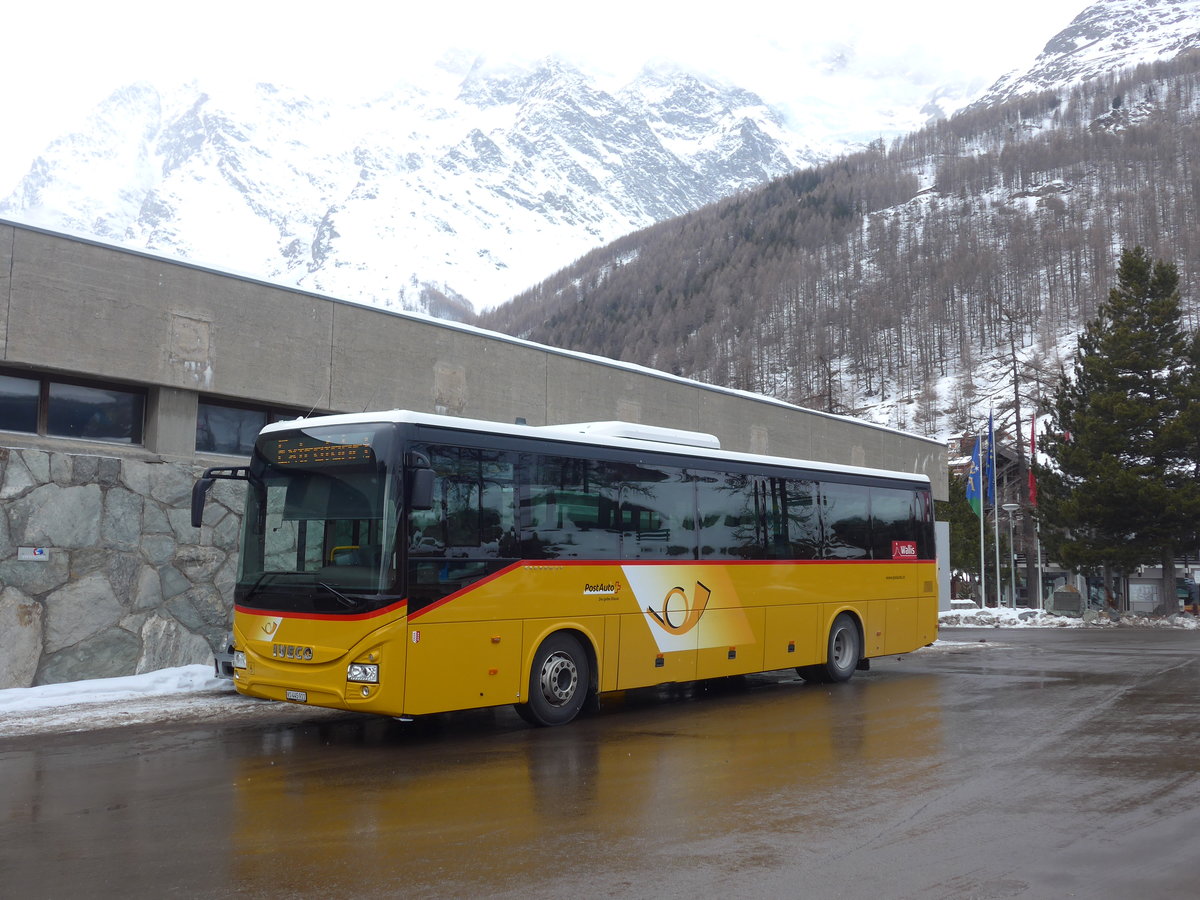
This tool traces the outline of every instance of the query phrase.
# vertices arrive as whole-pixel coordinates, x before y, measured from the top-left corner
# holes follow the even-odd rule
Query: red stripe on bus
[[[511,564],[452,593],[412,613],[408,617],[410,621],[441,607],[455,599],[475,590],[481,586],[499,578],[504,575],[520,568],[532,567],[529,562],[522,561]]]
[[[559,569],[567,567],[682,566],[715,566],[786,565],[791,566],[814,565],[910,565],[923,563],[932,564],[937,560],[850,560],[827,559],[823,560],[700,560],[678,561],[643,560],[605,560],[521,561],[511,564],[409,614],[408,619],[412,621],[449,603],[515,570],[525,568],[538,568]],[[339,618],[336,616],[323,616],[322,618]]]

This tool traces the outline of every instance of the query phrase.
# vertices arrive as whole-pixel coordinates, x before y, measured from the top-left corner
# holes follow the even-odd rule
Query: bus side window
[[[927,490],[918,490],[916,494],[918,557],[929,561],[936,557],[936,551],[934,531],[934,510],[931,492]]]
[[[520,521],[521,557],[526,558],[567,559],[616,559],[618,550],[618,535],[608,524],[608,505],[601,493],[596,461],[586,459],[546,455],[525,457],[522,467]]]
[[[621,557],[626,558],[695,559],[697,547],[695,484],[682,469],[667,465],[605,463],[608,486],[615,491],[619,506],[618,522],[621,533]]]
[[[890,560],[896,558],[894,542],[911,542],[919,545],[914,493],[910,490],[872,487],[871,492],[871,534],[872,558],[879,560]]]
[[[820,485],[821,513],[823,539],[821,557],[829,559],[865,559],[870,557],[870,489],[864,485],[822,481]]]
[[[820,558],[822,541],[821,522],[818,503],[818,482],[801,479],[772,479],[772,502],[778,517],[774,558],[808,560]]]
[[[423,448],[423,452],[429,459],[434,475],[432,495],[433,500],[432,507],[427,510],[416,509],[411,511],[409,519],[409,553],[414,556],[441,556],[445,554],[447,538],[447,478],[452,472],[457,460],[448,458],[448,448]]]
[[[410,521],[410,552],[416,556],[443,555],[466,558],[488,558],[502,556],[502,547],[507,550],[516,529],[514,506],[514,461],[510,453],[473,448],[429,447],[427,454],[435,474],[432,510],[413,510]]]
[[[762,482],[751,475],[703,471],[693,473],[697,489],[697,505],[699,524],[700,559],[760,559],[766,556],[766,546],[763,503],[757,489]]]

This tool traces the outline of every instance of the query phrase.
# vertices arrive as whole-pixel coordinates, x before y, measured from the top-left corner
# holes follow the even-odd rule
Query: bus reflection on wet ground
[[[807,689],[789,677],[646,692],[606,705],[603,712],[564,729],[491,732],[484,713],[429,723],[431,733],[414,735],[395,723],[340,722],[271,737],[284,743],[256,759],[243,759],[233,795],[235,880],[238,884],[298,890],[330,878],[402,890],[461,895],[521,887],[542,866],[565,873],[574,860],[587,860],[587,867],[620,871],[622,860],[667,854],[670,865],[710,844],[707,854],[738,854],[738,841],[720,851],[717,846],[734,834],[793,833],[809,845],[826,843],[834,821],[860,815],[880,789],[916,790],[912,762],[932,759],[940,744],[936,679],[928,676],[858,681],[832,689]],[[292,766],[286,759],[345,744],[356,744],[353,767],[314,778],[306,765]]]

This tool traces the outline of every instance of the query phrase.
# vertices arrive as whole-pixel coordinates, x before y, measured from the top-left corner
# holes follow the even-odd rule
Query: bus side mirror
[[[193,486],[191,501],[191,523],[194,528],[201,528],[207,493],[216,479],[222,479],[250,481],[250,467],[219,467],[207,469]]]
[[[200,528],[202,524],[203,513],[207,494],[215,479],[207,474],[200,478],[193,486],[191,500],[191,523],[193,528]]]
[[[411,471],[411,485],[409,501],[410,510],[431,510],[433,506],[434,478],[435,472],[430,468],[418,468]]]

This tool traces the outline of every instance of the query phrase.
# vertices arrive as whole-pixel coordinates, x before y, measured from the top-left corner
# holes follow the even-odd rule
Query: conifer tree
[[[1151,563],[1163,565],[1163,604],[1176,609],[1174,558],[1194,537],[1200,517],[1200,482],[1197,477],[1196,435],[1200,345],[1182,329],[1177,270],[1173,264],[1154,262],[1142,247],[1122,252],[1115,286],[1080,338],[1072,376],[1063,376],[1053,397],[1051,434],[1044,445],[1054,464],[1042,473],[1040,507],[1050,551],[1063,565],[1089,572],[1120,573]]]

